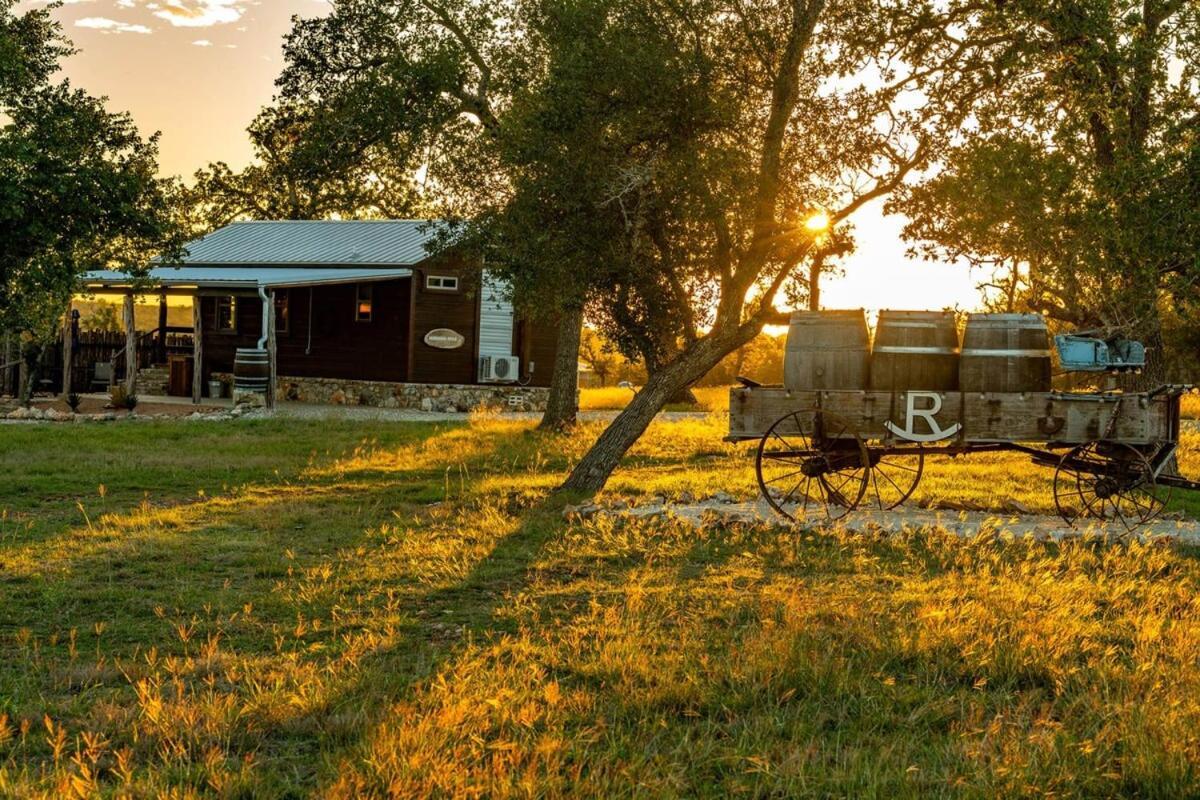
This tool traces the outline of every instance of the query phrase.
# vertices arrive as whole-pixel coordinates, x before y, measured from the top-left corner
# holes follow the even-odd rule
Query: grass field
[[[565,438],[535,433],[531,424],[479,418],[462,425],[257,421],[0,428],[0,794],[7,796],[221,797],[620,796],[1196,796],[1200,789],[1200,566],[1195,553],[1161,545],[1015,542],[999,534],[965,542],[928,529],[892,537],[791,531],[768,526],[688,528],[669,522],[566,521],[545,495],[599,428]],[[744,448],[721,443],[721,419],[656,423],[611,484],[615,496],[724,490],[751,496],[750,462]],[[932,464],[918,499],[952,493],[999,505],[1009,497],[1047,511],[1049,472],[1012,457]]]
[[[586,388],[580,391],[580,409],[585,410],[620,410],[625,408],[633,397],[633,393],[630,389],[618,387]],[[692,390],[700,404],[695,407],[687,406],[671,407],[667,410],[704,411],[711,412],[726,411],[729,406],[729,387],[703,387]]]

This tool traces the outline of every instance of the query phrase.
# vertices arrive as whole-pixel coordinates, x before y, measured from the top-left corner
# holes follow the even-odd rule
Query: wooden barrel
[[[246,392],[266,394],[270,379],[270,370],[269,353],[265,350],[254,348],[237,348],[234,365],[234,387],[235,393]]]
[[[948,311],[928,311],[882,310],[876,327],[871,368],[871,388],[880,391],[905,391],[909,390],[954,391],[958,387],[959,359],[958,335],[955,314]]]
[[[960,369],[960,385],[963,391],[982,392],[1045,392],[1051,389],[1051,356],[1048,330],[1044,319],[1039,314],[970,314],[966,323]]]
[[[821,389],[866,389],[868,380],[869,368],[869,337],[864,310],[797,311],[792,314],[785,351],[784,370],[784,381],[786,389],[798,391]]]

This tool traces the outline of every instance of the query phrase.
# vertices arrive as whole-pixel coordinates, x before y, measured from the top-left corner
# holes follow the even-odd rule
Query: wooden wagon
[[[731,389],[729,441],[757,440],[756,471],[761,492],[773,509],[788,519],[838,518],[861,506],[883,510],[897,507],[913,493],[921,478],[926,456],[1008,450],[1029,454],[1034,463],[1054,467],[1054,497],[1058,513],[1070,524],[1081,518],[1116,520],[1129,529],[1150,521],[1164,509],[1173,488],[1198,489],[1199,485],[1176,475],[1175,462],[1180,430],[1180,397],[1192,387],[1172,384],[1146,393],[1008,393],[842,390],[795,391],[745,382],[745,387]]]

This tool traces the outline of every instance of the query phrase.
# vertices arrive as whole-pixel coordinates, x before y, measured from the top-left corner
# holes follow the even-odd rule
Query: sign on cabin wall
[[[465,339],[463,335],[453,330],[444,328],[430,330],[424,337],[424,342],[429,346],[439,349],[450,350],[457,349],[463,346]]]

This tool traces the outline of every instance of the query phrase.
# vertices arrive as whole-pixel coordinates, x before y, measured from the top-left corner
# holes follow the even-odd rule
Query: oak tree
[[[37,379],[43,348],[57,336],[62,317],[86,270],[117,269],[135,276],[145,272],[153,254],[178,254],[181,242],[169,214],[172,184],[157,177],[157,137],[141,138],[129,115],[108,112],[103,101],[63,83],[54,83],[49,76],[58,60],[71,50],[43,9],[16,15],[12,0],[0,0],[0,54],[24,53],[24,64],[8,61],[0,72],[0,113],[8,119],[0,130],[0,329],[19,332],[29,376],[22,393],[27,403]]]
[[[321,114],[339,123],[339,134],[351,149],[382,142],[398,169],[419,172],[427,189],[428,208],[458,223],[442,243],[473,252],[511,280],[516,303],[527,313],[537,313],[557,324],[558,350],[543,427],[560,428],[573,424],[577,411],[577,355],[588,286],[581,278],[589,269],[584,248],[571,245],[576,228],[559,226],[537,203],[509,203],[514,195],[514,165],[524,162],[531,132],[513,112],[517,95],[529,96],[541,83],[545,44],[530,23],[529,6],[520,2],[449,0],[338,0],[327,17],[296,21],[285,47],[287,65],[279,81],[282,101],[320,109]]]
[[[889,207],[911,217],[905,233],[927,257],[959,259],[1000,273],[992,282],[1003,306],[1041,311],[1065,326],[1144,338],[1150,347],[1149,383],[1164,378],[1162,318],[1192,308],[1200,275],[1200,25],[1200,7],[1187,0],[1011,2],[984,5],[963,1],[910,19],[912,36],[930,57],[989,63],[996,80],[976,98],[971,125],[963,129],[933,175],[898,192]]]

